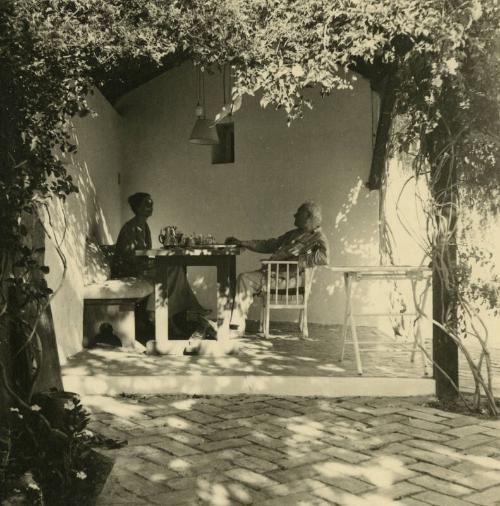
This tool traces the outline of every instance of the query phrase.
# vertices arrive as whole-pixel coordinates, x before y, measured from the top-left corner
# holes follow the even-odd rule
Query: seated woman
[[[174,323],[173,317],[183,314],[187,311],[203,314],[205,311],[199,303],[188,282],[185,271],[182,267],[172,267],[168,269],[166,279],[160,279],[164,274],[156,271],[154,267],[146,257],[134,255],[136,250],[152,249],[151,231],[147,222],[153,211],[153,202],[151,196],[146,193],[135,193],[128,198],[128,202],[135,216],[124,224],[119,233],[111,266],[111,278],[142,277],[154,282],[160,280],[163,286],[164,296],[168,296],[168,304],[170,324]],[[155,301],[153,294],[147,298],[145,310],[148,311],[151,320],[154,314]],[[172,325],[174,332],[180,332],[176,325]],[[144,336],[139,336],[139,340],[144,340]]]

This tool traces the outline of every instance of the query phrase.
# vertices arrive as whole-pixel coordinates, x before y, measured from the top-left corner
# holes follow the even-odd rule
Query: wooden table
[[[171,265],[184,267],[193,266],[215,266],[217,270],[217,325],[218,329],[217,336],[218,340],[229,333],[229,324],[236,283],[236,256],[242,251],[239,247],[231,245],[205,245],[207,246],[183,247],[168,247],[159,249],[137,250],[136,255],[154,259],[158,271],[163,271],[155,286],[155,338],[159,349],[168,342],[168,298],[162,296],[162,286],[159,279],[167,279],[166,272]]]
[[[424,372],[427,376],[427,359],[422,349],[422,340],[421,329],[422,311],[425,306],[431,281],[432,268],[424,266],[390,265],[392,266],[344,266],[328,267],[330,271],[342,273],[344,277],[344,285],[346,296],[346,301],[343,326],[341,360],[343,360],[347,335],[349,330],[351,331],[351,338],[354,350],[358,374],[363,375],[361,359],[357,335],[355,316],[415,316],[415,327],[413,348],[410,359],[413,363],[416,351],[421,351],[424,368]],[[414,295],[414,311],[410,313],[406,312],[402,313],[368,313],[364,312],[356,313],[353,307],[352,295],[354,283],[367,279],[376,280],[407,280],[411,282],[412,292],[416,294],[416,286],[419,281],[425,280],[425,284],[420,302]]]

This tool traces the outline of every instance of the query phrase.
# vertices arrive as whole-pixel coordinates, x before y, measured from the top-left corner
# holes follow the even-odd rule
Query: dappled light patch
[[[160,483],[164,482],[170,478],[171,477],[167,474],[159,472],[155,472],[157,473],[153,473],[149,476],[149,480],[154,483]]]
[[[411,474],[407,469],[404,463],[396,457],[384,455],[363,465],[358,476],[362,476],[366,480],[381,488],[387,488],[391,486],[399,479],[403,476]]]
[[[321,371],[333,373],[345,373],[347,372],[345,368],[334,364],[329,364],[323,365],[324,364],[316,366],[319,371]]]
[[[199,487],[198,495],[201,499],[207,502],[208,504],[216,506],[230,506],[232,503],[231,499],[231,495],[224,485],[217,483],[212,484],[210,481],[201,478],[198,482],[198,489]]]
[[[251,494],[248,489],[241,484],[232,482],[227,487],[233,497],[237,500],[245,504],[251,503]]]
[[[335,228],[338,229],[341,223],[347,222],[347,218],[353,207],[356,206],[359,196],[360,191],[363,186],[363,181],[358,176],[356,183],[350,190],[347,196],[347,200],[342,206],[335,219]]]
[[[172,458],[168,463],[168,468],[174,471],[181,472],[186,470],[193,466],[192,465],[192,464],[186,460],[181,458]]]
[[[202,289],[206,290],[208,287],[206,280],[204,276],[199,275],[190,281],[193,288]]]
[[[196,399],[182,399],[184,400],[180,400],[172,402],[171,405],[174,408],[182,411],[186,410],[190,410],[195,406],[197,402]]]
[[[325,287],[327,292],[328,292],[329,296],[332,296],[335,292],[336,291],[343,291],[344,289],[344,284],[343,280],[340,278],[329,284]]]
[[[167,416],[164,420],[164,425],[172,428],[177,429],[187,430],[192,425],[184,419],[176,416]]]
[[[239,355],[208,355],[196,357],[188,357],[181,355],[186,343],[182,341],[172,341],[178,348],[172,347],[172,354],[160,356],[145,355],[132,349],[100,347],[85,350],[70,358],[63,368],[64,377],[82,380],[86,378],[102,379],[101,387],[106,388],[106,377],[140,379],[142,392],[147,392],[147,384],[155,385],[155,379],[173,377],[181,389],[183,383],[181,378],[186,377],[202,382],[205,376],[236,377],[251,376],[257,379],[275,376],[328,377],[356,375],[355,359],[352,345],[347,344],[344,360],[340,362],[340,352],[342,327],[338,325],[324,325],[310,324],[310,337],[306,339],[286,332],[288,324],[276,322],[273,327],[275,331],[269,340],[249,333],[241,339]],[[372,327],[359,326],[358,331],[365,376],[394,377],[422,377],[423,372],[418,355],[413,365],[410,361],[411,342],[402,338],[396,339]],[[259,388],[265,388],[266,383],[260,382]]]
[[[320,474],[326,478],[353,477],[360,478],[369,483],[379,488],[389,488],[402,477],[412,474],[407,469],[403,461],[396,457],[390,456],[381,456],[374,460],[371,460],[361,465],[355,465],[337,461],[333,461],[315,465],[314,467]]]
[[[320,437],[322,434],[321,429],[322,431],[323,426],[322,424],[314,421],[306,419],[297,423],[292,423],[287,425],[287,429],[293,433],[298,434],[303,436],[314,437]]]
[[[135,399],[119,399],[102,396],[91,395],[93,396],[85,396],[85,406],[89,408],[92,412],[97,411],[105,411],[117,417],[125,419],[143,417],[147,407],[139,404]]]

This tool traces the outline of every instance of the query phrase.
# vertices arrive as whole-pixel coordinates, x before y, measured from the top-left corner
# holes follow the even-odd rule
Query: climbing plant
[[[192,59],[198,65],[210,70],[229,63],[234,79],[232,97],[235,111],[245,96],[258,96],[261,106],[282,109],[288,121],[300,118],[304,107],[312,107],[302,92],[312,86],[324,94],[350,88],[359,73],[369,77],[383,93],[393,95],[392,118],[399,117],[390,148],[413,156],[415,174],[430,173],[435,205],[431,255],[445,301],[436,323],[449,335],[457,331],[457,301],[464,278],[459,276],[454,250],[457,197],[463,205],[469,199],[482,203],[481,212],[498,213],[500,173],[498,165],[499,119],[498,6],[496,0],[253,0],[67,0],[4,0],[0,6],[0,148],[1,326],[13,329],[17,348],[23,348],[36,337],[36,326],[25,318],[27,307],[44,307],[52,290],[42,280],[47,268],[39,263],[37,248],[32,245],[24,216],[37,214],[37,209],[49,199],[65,197],[78,189],[68,172],[69,155],[77,150],[70,135],[72,117],[91,113],[86,100],[94,87],[104,86],[110,75],[127,75],[127,63],[137,58],[162,67],[171,55]]]

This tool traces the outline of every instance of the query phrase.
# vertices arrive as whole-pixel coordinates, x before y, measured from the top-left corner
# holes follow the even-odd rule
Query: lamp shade
[[[196,144],[205,145],[214,145],[219,143],[219,140],[216,128],[212,126],[214,121],[202,117],[198,117],[191,133],[189,140],[189,142]]]

